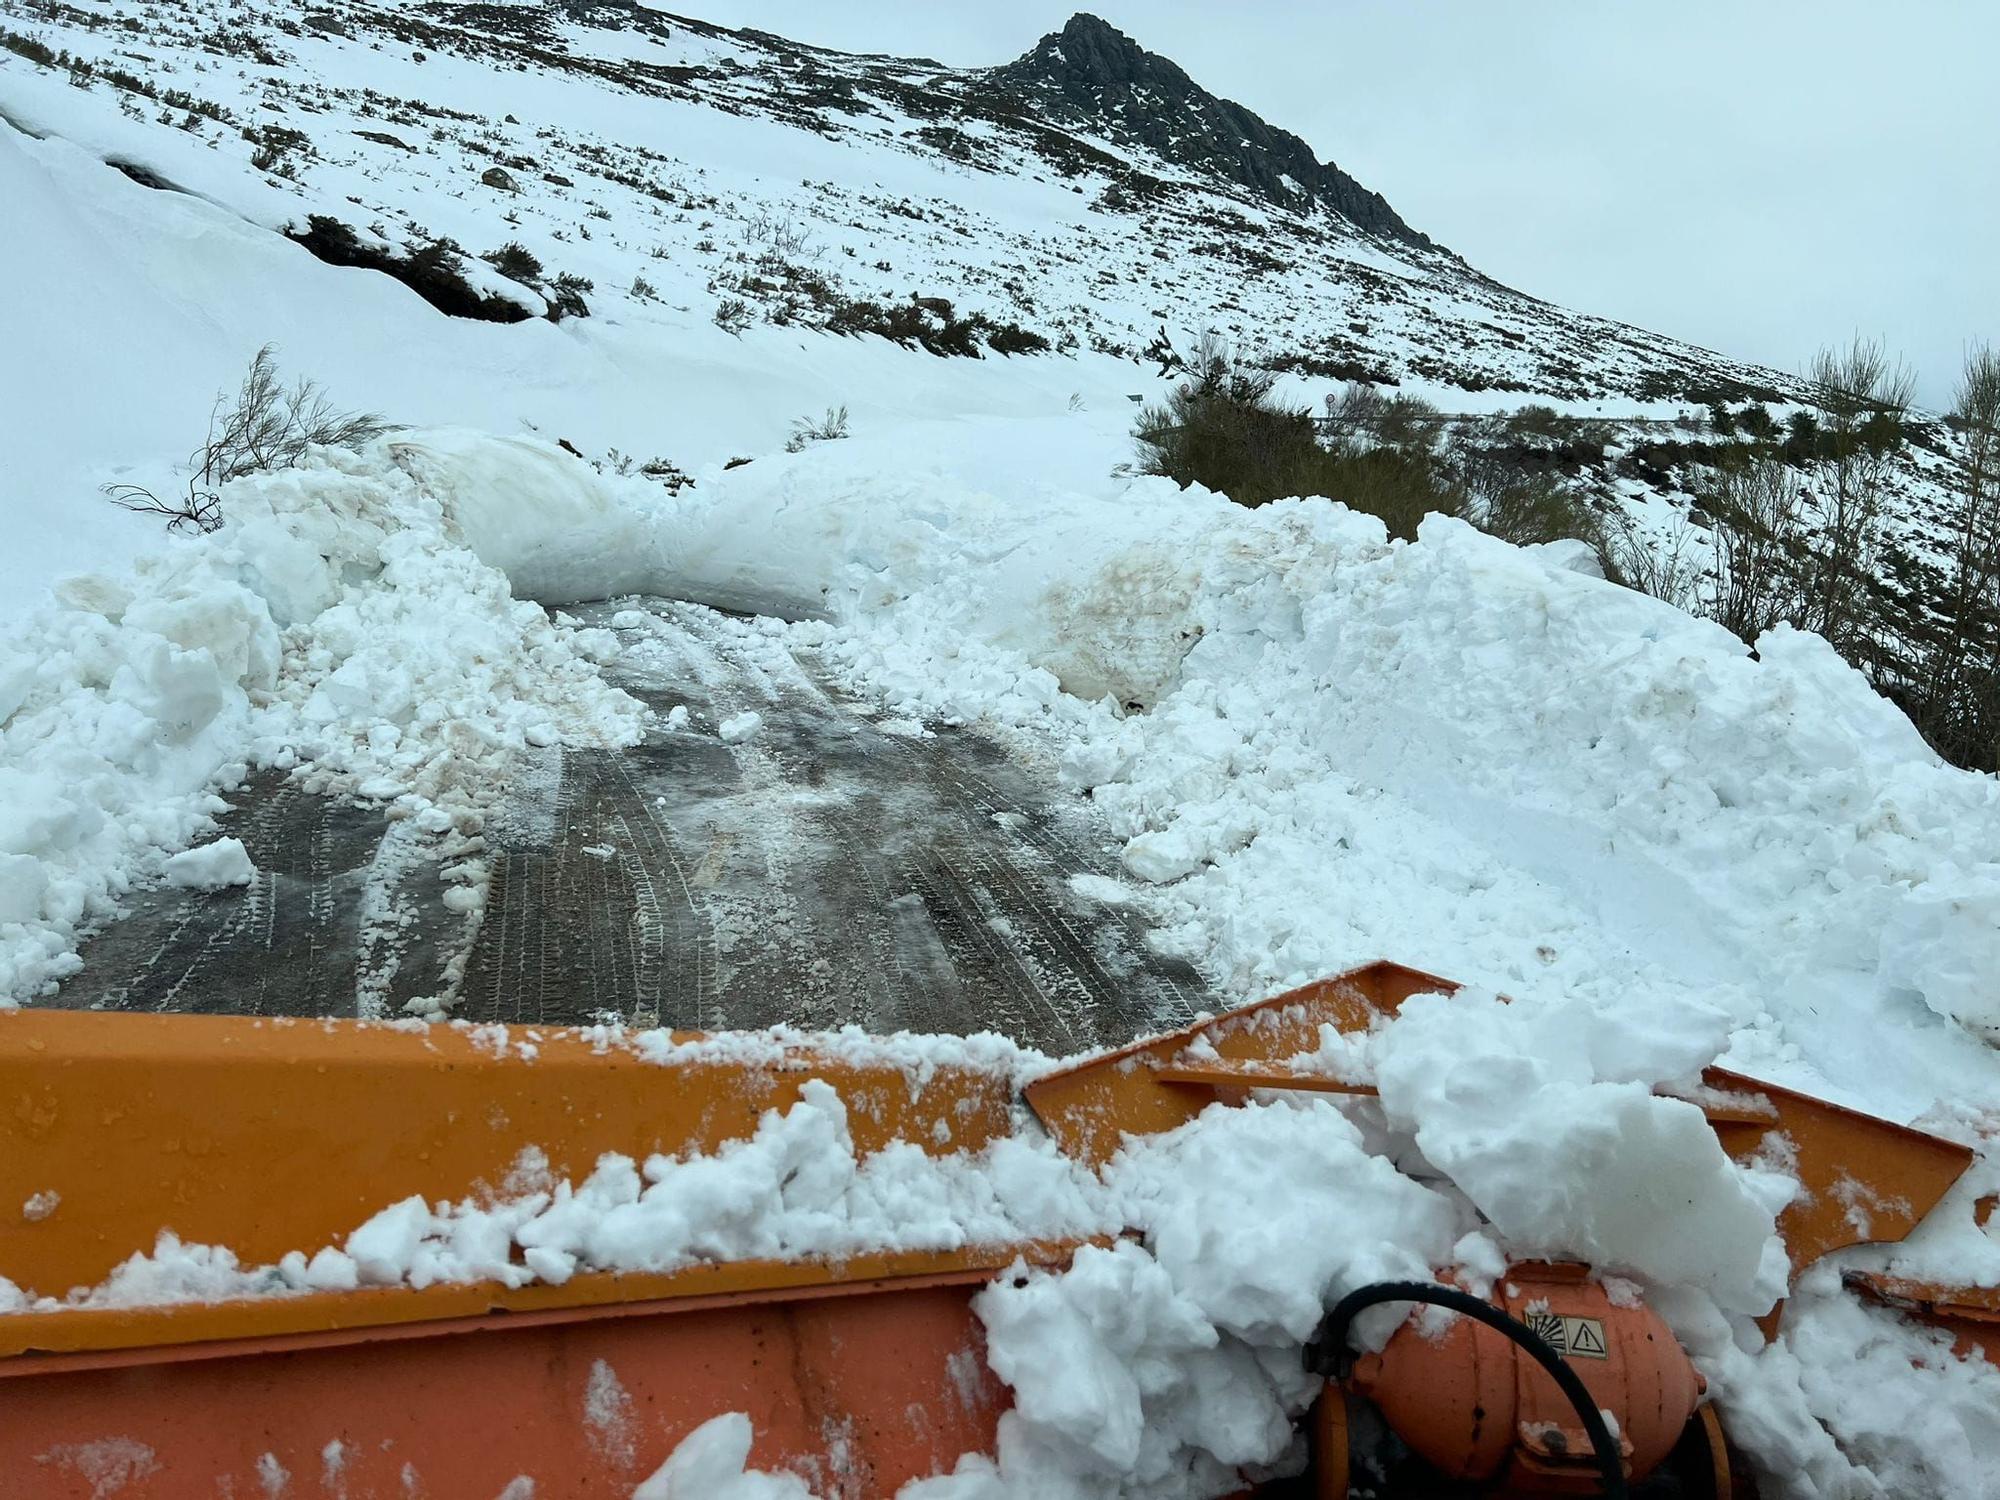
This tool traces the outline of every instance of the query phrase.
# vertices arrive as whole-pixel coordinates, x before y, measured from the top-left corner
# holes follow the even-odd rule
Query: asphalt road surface
[[[145,893],[82,951],[85,965],[52,1005],[305,1016],[394,1016],[409,997],[434,994],[461,968],[455,1015],[469,1020],[552,1025],[604,1021],[703,1029],[797,1026],[1000,1033],[1060,1055],[1179,1023],[1217,1002],[1187,965],[1155,955],[1131,907],[1101,897],[1117,874],[1115,848],[1085,801],[977,730],[889,720],[831,688],[809,652],[790,652],[749,622],[683,604],[627,601],[573,611],[584,623],[616,627],[625,651],[609,675],[658,712],[645,743],[628,749],[531,751],[513,768],[487,832],[492,879],[484,915],[473,922],[446,909],[435,852],[410,826],[270,776],[239,790],[223,831],[243,838],[260,873],[247,891]],[[718,725],[749,710],[763,719],[755,734],[725,743]]]

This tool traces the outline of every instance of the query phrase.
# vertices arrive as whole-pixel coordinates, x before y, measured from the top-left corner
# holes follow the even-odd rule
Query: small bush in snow
[[[287,388],[277,372],[272,345],[259,349],[233,401],[219,394],[212,410],[208,439],[194,456],[201,482],[217,486],[245,475],[295,466],[312,446],[357,448],[390,430],[390,425],[375,414],[339,413],[316,383],[302,377]]]
[[[754,315],[747,301],[739,297],[725,297],[718,303],[714,316],[715,323],[725,331],[739,336],[754,323]]]
[[[1603,559],[1609,556],[1609,545],[1602,521],[1582,494],[1547,477],[1532,477],[1513,482],[1487,496],[1474,512],[1476,523],[1486,531],[1520,546],[1568,539],[1580,539],[1592,545]]]
[[[630,287],[630,295],[637,300],[653,301],[658,299],[657,289],[642,275],[635,275]]]
[[[358,267],[379,271],[401,282],[437,310],[448,315],[505,323],[519,322],[533,316],[529,309],[501,294],[480,292],[467,281],[461,268],[462,251],[451,239],[432,239],[412,225],[414,240],[403,255],[362,239],[350,226],[328,215],[309,215],[306,229],[288,228],[285,235],[321,260],[332,265]]]
[[[1460,514],[1466,510],[1466,493],[1435,450],[1435,436],[1419,421],[1422,437],[1402,445],[1337,431],[1332,447],[1323,444],[1310,411],[1284,403],[1273,394],[1276,374],[1239,365],[1223,341],[1210,336],[1185,363],[1186,377],[1165,404],[1143,408],[1135,433],[1141,444],[1141,472],[1169,476],[1183,487],[1195,482],[1252,507],[1285,497],[1323,496],[1382,519],[1392,536],[1410,539],[1427,513]]]
[[[32,63],[45,67],[56,67],[59,53],[38,38],[0,28],[0,46]]]
[[[843,439],[849,435],[848,412],[845,405],[828,408],[824,417],[817,422],[802,418],[793,422],[793,431],[786,444],[786,451],[796,453],[815,443]]]
[[[543,267],[538,257],[517,241],[512,241],[489,253],[482,258],[504,277],[529,285],[538,285],[543,275]]]
[[[338,412],[318,385],[303,377],[287,388],[277,372],[272,346],[259,349],[234,398],[219,393],[212,408],[207,439],[190,457],[191,474],[185,500],[163,501],[152,492],[136,485],[107,485],[106,496],[125,509],[167,517],[169,530],[195,529],[209,533],[222,525],[218,488],[236,478],[296,466],[313,446],[357,448],[391,429],[378,415]]]
[[[583,295],[594,290],[594,284],[590,279],[568,272],[557,274],[545,292],[550,304],[547,316],[551,322],[559,322],[566,317],[588,317],[590,311]]]

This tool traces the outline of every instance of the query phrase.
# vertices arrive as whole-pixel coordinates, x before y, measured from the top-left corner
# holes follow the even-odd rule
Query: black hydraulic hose
[[[1306,1369],[1318,1375],[1343,1380],[1352,1372],[1353,1354],[1346,1343],[1353,1319],[1364,1309],[1384,1302],[1418,1302],[1441,1306],[1487,1324],[1519,1345],[1552,1377],[1576,1411],[1591,1442],[1602,1480],[1602,1495],[1608,1500],[1626,1500],[1628,1492],[1619,1449],[1593,1398],[1574,1371],[1538,1333],[1494,1305],[1457,1288],[1422,1282],[1384,1282],[1362,1286],[1343,1297],[1322,1321],[1305,1352]]]

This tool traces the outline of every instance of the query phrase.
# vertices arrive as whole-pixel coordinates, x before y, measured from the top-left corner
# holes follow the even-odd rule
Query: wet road
[[[445,909],[434,851],[407,824],[267,778],[240,791],[223,830],[243,838],[261,874],[247,892],[150,892],[84,950],[85,967],[52,1004],[300,1015],[395,1015],[408,997],[435,993],[462,967],[455,1015],[474,1021],[568,1025],[599,1020],[693,1028],[859,1025],[871,1030],[998,1031],[1057,1054],[1123,1041],[1216,1003],[1190,968],[1151,952],[1142,921],[1115,898],[1116,850],[1087,803],[977,730],[887,719],[833,689],[809,651],[794,652],[752,622],[677,603],[625,601],[571,611],[583,623],[614,628],[625,650],[608,675],[658,712],[645,743],[626,749],[529,751],[514,768],[487,833],[491,881],[484,915],[471,921]],[[746,711],[762,716],[754,734],[726,743],[717,727]]]

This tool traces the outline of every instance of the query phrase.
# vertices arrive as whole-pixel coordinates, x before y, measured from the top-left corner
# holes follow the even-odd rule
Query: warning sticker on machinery
[[[1527,1318],[1528,1326],[1548,1343],[1558,1354],[1563,1356],[1602,1359],[1608,1358],[1602,1321],[1596,1319],[1537,1312]]]

